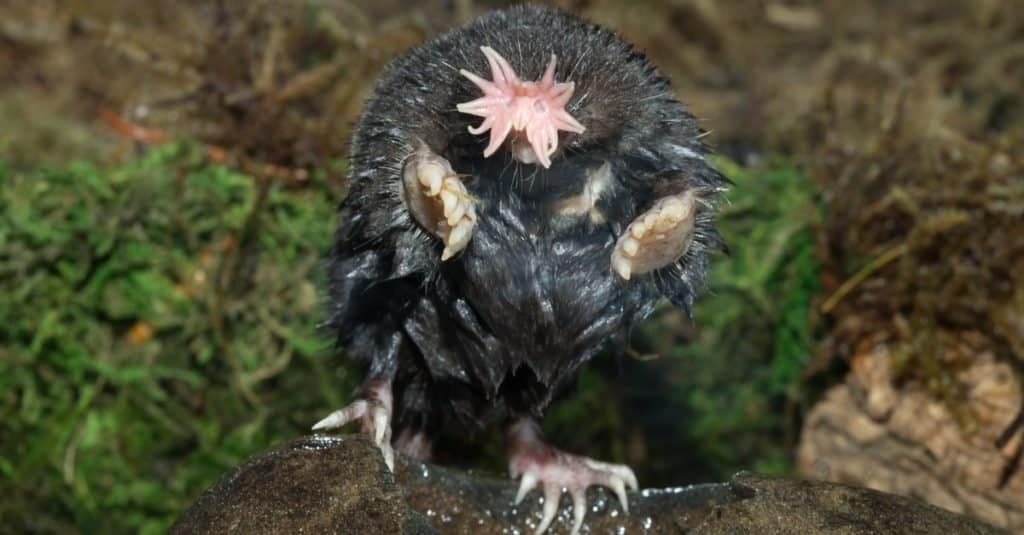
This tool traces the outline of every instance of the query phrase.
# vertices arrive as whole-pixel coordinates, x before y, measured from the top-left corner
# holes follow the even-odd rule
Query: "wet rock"
[[[212,487],[202,494],[194,505],[186,511],[171,530],[172,534],[229,533],[280,533],[284,534],[311,533],[391,533],[426,534],[435,532],[423,518],[409,507],[377,448],[367,440],[347,437],[336,438],[315,436],[301,439],[254,457],[225,475]]]
[[[532,492],[519,507],[512,507],[515,485],[509,480],[480,476],[399,458],[396,477],[387,471],[378,450],[362,436],[305,437],[257,456],[230,472],[198,499],[172,529],[172,533],[409,533],[531,533],[540,519],[540,493]],[[985,534],[1004,533],[985,524],[905,497],[831,483],[771,478],[741,472],[729,482],[630,493],[630,514],[624,514],[614,497],[601,488],[590,488],[583,533],[653,533],[741,534],[746,533],[810,534],[941,533]],[[562,508],[548,533],[568,533],[571,525],[571,504],[563,497]]]

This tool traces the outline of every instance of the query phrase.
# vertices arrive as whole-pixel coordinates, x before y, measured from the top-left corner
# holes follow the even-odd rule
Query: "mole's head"
[[[699,129],[669,88],[667,82],[647,60],[645,55],[609,31],[574,16],[547,7],[523,6],[486,15],[463,28],[447,45],[446,64],[461,74],[450,103],[457,112],[464,138],[455,142],[486,158],[508,156],[522,164],[535,164],[546,169],[570,155],[582,155],[591,160],[607,161],[658,150],[657,141],[683,145],[685,154],[699,149]]]

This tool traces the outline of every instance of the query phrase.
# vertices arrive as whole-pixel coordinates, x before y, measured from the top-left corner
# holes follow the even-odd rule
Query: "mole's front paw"
[[[633,274],[643,274],[668,265],[679,259],[687,250],[693,238],[694,231],[696,200],[692,190],[681,194],[661,198],[648,210],[636,218],[618,239],[611,258],[612,269],[624,280],[629,280]]]
[[[333,412],[313,426],[312,430],[327,430],[339,428],[351,422],[359,421],[363,432],[371,437],[379,448],[389,469],[394,471],[394,451],[391,443],[392,433],[390,424],[392,413],[393,398],[390,385],[386,381],[380,380],[373,380],[364,385],[362,397],[354,401],[345,407]]]
[[[421,147],[406,161],[403,171],[403,191],[406,204],[414,219],[430,233],[441,238],[445,245],[441,259],[447,260],[466,247],[470,240],[477,218],[473,199],[469,194],[458,174],[454,172],[448,161],[425,147]]]

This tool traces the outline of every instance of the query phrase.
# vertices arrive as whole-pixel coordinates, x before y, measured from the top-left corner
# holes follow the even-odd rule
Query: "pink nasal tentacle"
[[[545,90],[553,88],[555,86],[554,77],[554,73],[557,61],[556,55],[552,53],[550,61],[540,82],[539,83]],[[568,88],[570,97],[574,86],[573,82],[569,82],[559,85],[563,88]]]
[[[551,164],[550,158],[558,149],[558,131],[584,133],[585,127],[564,109],[574,93],[574,82],[557,82],[553,79],[558,58],[553,54],[540,80],[533,82],[523,82],[506,59],[490,47],[484,46],[480,48],[486,57],[491,70],[492,80],[488,81],[464,69],[459,72],[471,81],[484,93],[482,97],[457,105],[458,111],[483,118],[483,122],[479,126],[468,128],[471,134],[478,135],[490,130],[490,140],[484,152],[484,157],[489,157],[501,146],[512,131],[524,133],[539,163],[546,168]]]
[[[485,46],[481,48],[488,60],[492,70],[492,78],[495,83],[499,85],[513,85],[521,83],[514,70],[508,62],[493,49]]]

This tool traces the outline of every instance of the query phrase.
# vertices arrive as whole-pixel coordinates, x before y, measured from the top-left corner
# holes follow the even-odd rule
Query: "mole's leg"
[[[423,461],[428,461],[432,458],[433,442],[429,435],[424,431],[413,431],[405,428],[399,435],[395,441],[394,445],[397,450],[410,457]]]
[[[684,193],[664,197],[655,202],[653,206],[635,219],[618,239],[611,258],[612,269],[624,280],[629,280],[632,275],[646,273],[668,265],[678,260],[687,250],[693,238],[694,231],[696,200],[692,190]]]
[[[406,161],[403,171],[403,193],[406,204],[414,219],[430,233],[440,238],[445,244],[441,259],[446,261],[467,246],[470,240],[477,219],[474,202],[457,174],[446,159],[434,153],[427,146],[422,146]]]
[[[381,450],[388,468],[394,471],[394,451],[391,444],[391,421],[393,405],[392,387],[388,379],[370,379],[363,384],[358,398],[347,406],[332,413],[314,425],[312,430],[324,430],[338,428],[354,421],[359,421],[363,432],[370,436]]]
[[[505,437],[510,473],[513,478],[522,476],[515,501],[519,504],[528,492],[540,484],[544,495],[543,518],[535,533],[540,534],[544,532],[556,516],[563,487],[567,490],[572,500],[574,520],[572,534],[578,533],[582,524],[586,510],[586,489],[591,485],[601,485],[610,488],[618,497],[624,511],[628,513],[628,504],[625,491],[626,485],[636,491],[638,484],[632,469],[624,465],[607,463],[563,452],[544,442],[537,422],[529,418],[517,418],[507,427]]]

